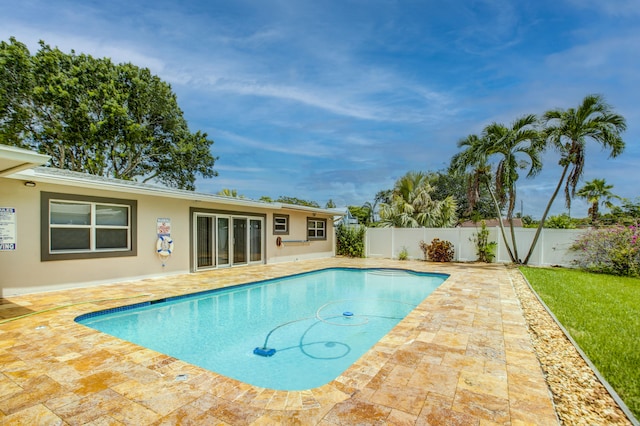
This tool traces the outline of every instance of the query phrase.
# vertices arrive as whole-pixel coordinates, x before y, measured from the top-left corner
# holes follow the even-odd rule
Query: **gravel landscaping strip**
[[[538,299],[519,270],[513,266],[509,271],[514,288],[520,300],[536,354],[539,360],[554,400],[558,417],[563,424],[570,425],[638,425],[637,421],[630,419],[599,379],[594,371],[582,357],[579,352]]]

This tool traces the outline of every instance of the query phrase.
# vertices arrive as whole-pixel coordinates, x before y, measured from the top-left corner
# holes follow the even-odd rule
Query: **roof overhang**
[[[278,210],[300,210],[316,215],[336,216],[345,214],[335,210],[280,203],[278,202],[270,203],[235,197],[228,197],[170,188],[90,175],[45,167],[40,167],[50,160],[50,156],[36,153],[28,150],[0,144],[0,177],[6,177],[31,181],[102,190],[119,191],[132,194],[140,194],[202,202],[211,202],[237,206],[254,207]]]
[[[316,207],[312,207],[300,205],[282,203],[281,206],[282,209],[298,211],[303,211],[314,215],[319,214],[330,216],[345,216],[346,214],[345,212],[337,209],[330,209],[326,208],[324,209]]]
[[[38,167],[10,174],[9,178],[42,183],[47,183],[89,189],[121,192],[126,193],[186,200],[207,203],[214,203],[238,207],[250,207],[274,210],[301,210],[313,214],[318,214],[331,217],[344,214],[334,210],[286,204],[275,202],[271,203],[236,197],[229,197],[172,188],[110,178],[106,178],[44,167]]]
[[[0,145],[0,177],[6,176],[28,169],[43,165],[50,160],[50,156],[36,153],[32,151],[15,147],[3,145]]]

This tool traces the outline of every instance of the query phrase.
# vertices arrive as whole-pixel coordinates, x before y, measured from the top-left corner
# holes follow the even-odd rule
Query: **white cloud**
[[[605,37],[586,43],[580,44],[548,56],[547,61],[548,67],[560,73],[572,73],[572,78],[579,77],[584,78],[585,74],[601,78],[622,74],[631,76],[628,71],[633,70],[633,76],[637,76],[637,70],[640,65],[640,56],[635,54],[640,44],[640,31],[622,36]]]
[[[605,0],[607,1],[599,0],[567,0],[568,3],[575,7],[593,9],[615,17],[632,17],[640,15],[640,3],[636,0]]]
[[[308,142],[301,140],[289,145],[281,143],[274,144],[229,132],[224,130],[219,130],[216,132],[218,140],[227,140],[234,143],[234,150],[237,151],[240,146],[255,149],[255,152],[270,152],[314,158],[331,158],[334,154],[330,147],[313,142]]]

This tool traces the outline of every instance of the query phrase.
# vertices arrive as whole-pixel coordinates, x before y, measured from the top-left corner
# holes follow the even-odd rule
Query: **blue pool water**
[[[388,332],[448,277],[444,274],[428,274],[401,270],[333,268],[299,275],[156,301],[84,315],[76,318],[77,322],[120,338],[253,385],[280,390],[303,390],[323,385],[337,377]]]

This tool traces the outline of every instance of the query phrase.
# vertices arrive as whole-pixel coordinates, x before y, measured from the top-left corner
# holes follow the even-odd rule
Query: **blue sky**
[[[38,39],[60,48],[146,67],[171,84],[192,131],[203,130],[213,139],[219,177],[197,181],[197,191],[215,193],[227,187],[249,198],[290,196],[317,201],[322,207],[331,198],[339,206],[364,204],[380,190],[391,188],[397,178],[412,170],[435,171],[444,169],[457,151],[456,142],[494,121],[508,124],[521,115],[577,106],[586,94],[599,93],[627,120],[626,151],[612,160],[596,144],[588,144],[584,181],[601,177],[614,186],[613,193],[635,200],[640,194],[636,185],[640,154],[637,142],[640,134],[640,3],[636,0],[542,0],[408,1],[376,0],[306,1],[301,0],[205,1],[90,1],[0,0],[0,38],[6,41],[12,35],[36,52]],[[539,217],[560,175],[556,152],[545,153],[544,171],[537,177],[518,181],[518,194],[523,213]],[[587,205],[575,199],[571,213],[575,217],[587,216]],[[563,198],[556,200],[551,214],[565,212]]]

